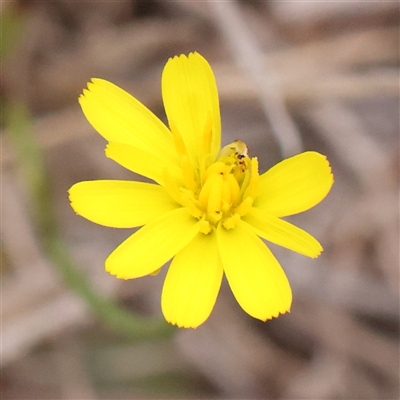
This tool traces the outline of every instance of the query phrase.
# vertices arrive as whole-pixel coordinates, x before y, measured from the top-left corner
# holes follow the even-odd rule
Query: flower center
[[[195,170],[189,165],[185,165],[185,155],[181,161],[184,181],[184,186],[175,189],[174,198],[187,209],[190,214],[201,221],[201,232],[207,234],[211,232],[220,224],[226,229],[233,229],[239,220],[251,209],[256,194],[258,183],[258,163],[257,158],[250,158],[245,144],[238,140],[221,149],[217,160],[209,165]]]

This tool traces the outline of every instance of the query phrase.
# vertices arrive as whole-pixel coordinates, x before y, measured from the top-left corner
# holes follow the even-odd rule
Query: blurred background
[[[1,313],[2,352],[1,399],[245,399],[397,399],[399,395],[399,167],[399,3],[394,2],[164,1],[128,1],[18,0],[1,2],[1,156]],[[192,51],[199,51],[212,65],[220,92],[224,145],[238,138],[247,143],[251,155],[259,157],[261,173],[286,156],[308,149],[328,155],[336,179],[330,195],[317,208],[289,219],[317,237],[326,249],[316,261],[270,245],[286,272],[293,287],[294,297],[291,313],[264,323],[247,316],[237,305],[225,281],[210,320],[196,330],[180,330],[167,326],[160,313],[160,295],[166,268],[157,276],[122,282],[104,272],[104,258],[133,231],[100,227],[76,216],[68,204],[67,189],[76,182],[92,179],[139,179],[104,156],[105,141],[87,123],[76,101],[90,77],[109,79],[138,98],[165,121],[160,92],[160,74],[168,57]]]

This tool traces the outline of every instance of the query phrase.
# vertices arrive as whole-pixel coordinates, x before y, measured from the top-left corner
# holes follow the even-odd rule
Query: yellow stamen
[[[183,180],[185,185],[187,189],[191,190],[194,193],[196,193],[198,189],[198,183],[193,173],[194,171],[188,156],[186,155],[182,155],[181,158],[181,167],[183,175]]]
[[[221,207],[222,196],[223,182],[223,176],[220,174],[214,174],[207,180],[206,185],[208,181],[209,183],[208,188],[209,186],[207,209],[207,213],[211,214],[211,213],[215,212],[220,211]]]
[[[201,206],[198,200],[197,200],[192,192],[186,189],[181,188],[181,203],[188,211],[192,216],[198,219],[200,219],[203,215],[204,214],[201,208]]]
[[[230,217],[225,219],[222,223],[222,226],[226,229],[233,229],[236,225],[240,219],[240,215],[235,213],[235,214]]]
[[[174,135],[178,150],[181,154],[181,162],[184,187],[180,187],[172,181],[167,173],[165,178],[167,189],[176,200],[188,210],[191,215],[200,221],[200,232],[208,234],[214,230],[220,222],[225,229],[233,229],[241,217],[248,213],[252,206],[258,183],[258,164],[256,158],[252,159],[247,155],[247,147],[243,142],[237,141],[224,147],[221,151],[218,160],[207,167],[207,162],[204,157],[200,167],[202,171],[196,170],[201,176],[196,176],[191,163],[179,134],[175,128],[173,128]],[[209,131],[207,125],[204,132],[205,141]]]
[[[182,195],[179,189],[179,188],[169,173],[167,168],[165,168],[163,173],[164,179],[164,186],[168,193],[174,201],[175,200],[178,204],[182,204]]]
[[[211,228],[210,222],[204,219],[203,218],[200,222],[199,229],[200,232],[206,235],[210,233],[212,230],[212,226]]]

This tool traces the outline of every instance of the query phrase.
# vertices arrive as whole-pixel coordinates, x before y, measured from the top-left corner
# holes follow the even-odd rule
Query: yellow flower
[[[154,183],[108,180],[80,182],[71,187],[69,194],[72,208],[80,215],[98,224],[119,228],[143,227],[129,237],[110,254],[105,263],[106,270],[117,278],[130,279],[156,273],[164,264],[171,260],[162,291],[161,307],[166,320],[181,327],[197,327],[208,318],[216,301],[224,272],[237,302],[249,315],[264,321],[290,310],[292,295],[290,286],[283,269],[261,238],[315,259],[323,248],[311,235],[281,218],[310,209],[324,198],[332,186],[333,178],[329,164],[323,155],[311,151],[302,153],[279,163],[263,174],[259,176],[257,158],[249,156],[246,145],[238,140],[220,149],[221,133],[219,102],[214,75],[208,63],[198,52],[169,59],[162,73],[162,95],[169,126],[165,126],[155,115],[136,99],[112,83],[99,79],[93,79],[78,100],[89,123],[107,140],[106,155],[127,169],[151,179]]]

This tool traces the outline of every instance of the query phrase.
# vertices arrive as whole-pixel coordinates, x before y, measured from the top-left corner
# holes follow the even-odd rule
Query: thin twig
[[[263,110],[271,126],[274,135],[284,158],[292,155],[301,152],[302,148],[301,138],[297,128],[286,108],[280,89],[280,85],[274,72],[269,66],[265,56],[259,48],[256,39],[252,34],[245,22],[236,1],[213,1],[208,3],[212,8],[218,20],[219,24],[231,47],[236,62],[247,74],[249,78],[254,84],[255,89],[258,93]]]

